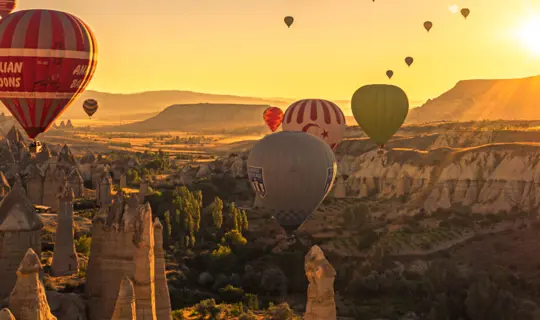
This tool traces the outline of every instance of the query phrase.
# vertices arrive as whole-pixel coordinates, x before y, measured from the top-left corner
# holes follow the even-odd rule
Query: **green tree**
[[[223,202],[220,198],[216,196],[213,201],[210,205],[210,212],[212,217],[212,221],[213,227],[217,229],[217,230],[221,229],[223,222]]]
[[[164,231],[163,235],[165,246],[169,246],[171,244],[172,228],[171,219],[171,215],[169,210],[167,210],[164,214]]]

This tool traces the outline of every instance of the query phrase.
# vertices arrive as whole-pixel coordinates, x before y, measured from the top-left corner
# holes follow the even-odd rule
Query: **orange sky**
[[[96,73],[88,89],[124,93],[152,90],[174,89],[264,97],[349,99],[359,86],[370,83],[389,83],[384,71],[391,68],[395,74],[391,81],[405,90],[413,104],[437,95],[450,88],[460,79],[519,77],[540,74],[540,53],[534,55],[515,34],[524,20],[528,22],[533,14],[540,13],[540,2],[520,0],[375,0],[304,0],[51,0],[20,0],[19,9],[39,8],[43,7],[70,12],[78,16],[90,25],[99,41],[99,61]],[[466,21],[460,14],[452,14],[448,8],[452,4],[470,8],[471,14]],[[282,21],[287,14],[297,19],[288,30]],[[433,21],[433,29],[427,34],[422,25],[425,20]],[[409,54],[416,59],[409,69],[403,60]]]

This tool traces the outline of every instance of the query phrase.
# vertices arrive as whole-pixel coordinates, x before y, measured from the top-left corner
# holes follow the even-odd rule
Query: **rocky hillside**
[[[388,151],[382,155],[378,155],[372,142],[362,137],[358,128],[350,128],[347,135],[354,136],[356,132],[361,137],[349,138],[342,142],[337,152],[339,177],[334,190],[335,196],[380,199],[395,199],[408,205],[401,208],[405,211],[417,211],[422,208],[429,212],[458,208],[478,213],[495,213],[516,211],[537,211],[540,205],[540,131],[525,128],[537,125],[532,122],[507,122],[505,129],[500,129],[501,122],[466,123],[447,123],[439,125],[404,127],[388,145]]]
[[[240,128],[255,127],[262,127],[266,126],[262,120],[262,113],[269,105],[222,104],[185,104],[183,105],[174,105],[167,108],[157,115],[146,120],[112,128],[102,128],[106,130],[132,132],[165,131],[195,131],[199,132],[207,130],[232,130]]]
[[[407,119],[407,123],[417,123],[446,120],[453,121],[463,121],[488,119],[492,120],[499,119],[540,119],[540,110],[536,104],[540,96],[540,76],[534,76],[520,79],[480,80],[467,80],[458,82],[453,88],[432,100],[428,100],[423,106],[411,110]]]

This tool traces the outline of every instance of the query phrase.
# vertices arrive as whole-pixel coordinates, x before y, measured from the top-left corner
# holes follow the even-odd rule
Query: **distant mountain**
[[[451,121],[492,120],[502,119],[507,120],[533,120],[540,119],[540,75],[526,78],[514,79],[484,80],[468,80],[460,81],[451,89],[433,100],[429,100],[422,106],[411,110],[407,118],[407,123],[417,123],[446,120]]]
[[[124,125],[103,127],[99,130],[113,131],[136,132],[159,131],[210,131],[231,130],[252,127],[263,127],[265,125],[262,119],[262,113],[270,105],[238,104],[214,104],[203,103],[199,104],[188,104],[174,105],[170,106],[155,116],[145,120]]]

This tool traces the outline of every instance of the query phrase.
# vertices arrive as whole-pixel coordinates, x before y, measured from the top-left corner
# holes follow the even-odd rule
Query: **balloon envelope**
[[[13,12],[17,5],[17,1],[15,0],[0,0],[0,17],[3,18]]]
[[[336,162],[334,154],[327,144],[317,138],[303,132],[281,131],[267,136],[262,139],[253,147],[247,160],[248,172],[248,177],[256,194],[254,206],[266,212],[271,213],[283,228],[289,231],[295,230],[315,211],[327,194],[333,183],[336,173]]]
[[[334,150],[335,150],[342,139],[344,135],[346,127],[346,123],[344,114],[338,106],[332,102],[321,99],[303,99],[295,102],[288,107],[285,113],[282,126],[284,131],[301,131],[309,133],[323,140]]]
[[[97,61],[96,41],[90,29],[82,20],[68,13],[52,10],[39,9],[14,12],[0,21],[0,29],[0,99],[13,115],[32,139],[49,128],[56,118],[83,92],[93,75]]]
[[[283,120],[283,112],[280,108],[274,107],[270,107],[265,110],[263,114],[263,118],[265,122],[272,132],[275,132],[277,129],[281,124]]]
[[[408,113],[409,104],[408,99],[404,91],[400,88],[394,85],[376,84],[364,86],[358,89],[353,95],[351,102],[351,106],[352,112],[358,124],[363,130],[377,145],[382,146],[394,135],[404,122]]]
[[[467,8],[463,8],[462,10],[461,8],[461,13],[464,18],[467,18],[470,13],[470,10]]]
[[[291,16],[286,16],[284,19],[285,24],[289,27],[293,24],[294,20],[295,19]]]
[[[93,99],[88,99],[84,101],[83,106],[84,111],[86,112],[89,117],[90,117],[98,110],[99,106],[97,101]]]
[[[414,61],[415,60],[411,57],[407,57],[406,56],[405,61],[408,66],[411,66]]]
[[[392,78],[393,74],[394,74],[392,70],[387,70],[386,73],[387,77],[390,79]]]
[[[431,21],[428,21],[424,22],[424,28],[429,32],[433,25]]]

